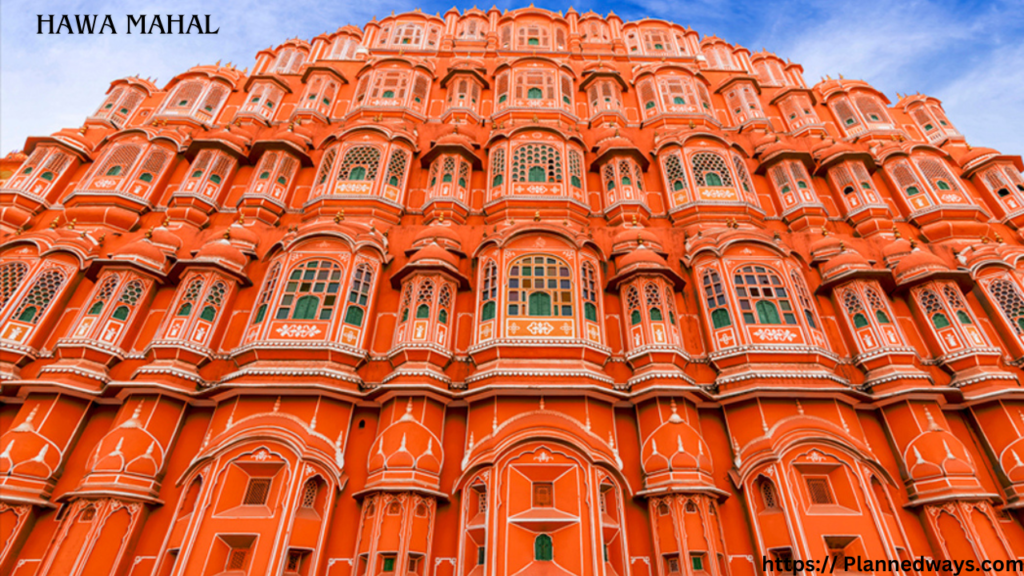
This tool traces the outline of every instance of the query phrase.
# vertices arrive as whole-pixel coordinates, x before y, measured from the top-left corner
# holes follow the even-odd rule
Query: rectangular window
[[[395,556],[384,556],[382,563],[382,571],[385,572],[390,573],[395,571]]]
[[[226,568],[228,570],[243,570],[245,566],[245,562],[247,557],[248,549],[231,549],[228,556],[228,560]]]
[[[706,560],[706,554],[702,552],[695,552],[690,555],[692,569],[696,572],[705,570]]]
[[[828,479],[824,477],[815,477],[813,478],[807,478],[806,482],[810,499],[812,504],[821,505],[830,505],[834,504],[834,500]]]
[[[533,483],[533,507],[549,507],[553,506],[553,487],[551,482],[539,482],[537,483]]]
[[[679,559],[678,555],[669,555],[665,557],[667,571],[671,574],[676,574],[680,572],[680,566]]]
[[[485,563],[486,553],[486,546],[479,546],[477,549],[477,565],[482,565]]]
[[[244,497],[243,505],[266,505],[269,495],[271,480],[266,478],[253,478],[249,480]]]

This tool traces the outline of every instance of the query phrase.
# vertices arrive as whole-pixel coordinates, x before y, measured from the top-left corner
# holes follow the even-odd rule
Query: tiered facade
[[[1005,559],[1024,556],[1024,401],[1020,381],[1024,356],[1024,187],[1021,158],[967,144],[934,98],[912,94],[894,104],[865,81],[827,78],[808,88],[798,65],[666,22],[530,9],[403,14],[261,51],[251,72],[229,65],[198,65],[161,87],[137,76],[117,81],[84,126],[29,140],[0,166],[0,573],[18,576],[280,574],[346,576],[645,576],[762,574],[762,558]]]

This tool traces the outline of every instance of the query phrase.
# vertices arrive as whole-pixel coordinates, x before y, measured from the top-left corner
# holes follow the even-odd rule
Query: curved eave
[[[248,154],[248,160],[254,165],[266,150],[282,150],[295,155],[299,159],[302,166],[309,167],[314,165],[308,153],[308,147],[300,147],[297,143],[283,139],[268,138],[259,140],[253,143]]]
[[[85,162],[91,161],[92,157],[92,152],[95,148],[95,146],[89,149],[85,148],[82,143],[71,139],[54,136],[31,136],[26,139],[23,152],[29,156],[39,144],[52,144],[60,147],[70,152],[79,158],[80,161]]]
[[[611,146],[600,154],[592,163],[590,169],[593,172],[597,172],[601,164],[609,157],[619,155],[629,156],[639,163],[642,169],[646,172],[650,165],[649,159],[637,148],[632,146],[628,147],[624,146]]]
[[[349,83],[343,74],[331,67],[320,64],[314,64],[307,67],[304,71],[301,80],[302,84],[306,84],[310,76],[315,73],[325,73],[333,77],[344,85]]]
[[[818,99],[813,90],[807,88],[796,86],[789,86],[779,91],[769,102],[770,105],[776,105],[785,98],[793,94],[805,94],[810,98],[812,105],[818,105]]]
[[[761,160],[755,170],[755,174],[764,175],[767,170],[772,166],[783,160],[798,160],[803,163],[805,167],[809,172],[814,173],[815,165],[812,155],[808,152],[803,150],[787,149],[781,149],[769,153],[761,158]]]
[[[184,156],[191,162],[200,151],[204,149],[214,148],[224,151],[233,156],[240,161],[249,159],[245,149],[239,145],[222,139],[201,137],[193,140],[189,145],[184,152]]]
[[[895,285],[894,292],[902,292],[914,286],[927,282],[937,280],[949,280],[954,282],[958,285],[962,292],[966,293],[971,291],[974,285],[970,272],[966,269],[958,269],[953,270],[949,269],[943,270],[927,270],[910,276],[904,279],[896,281]]]
[[[823,176],[828,169],[837,163],[846,160],[861,160],[870,173],[877,170],[875,159],[868,151],[852,150],[843,150],[818,160],[816,169],[812,170],[812,174],[818,176]]]
[[[453,152],[459,154],[472,163],[474,170],[481,170],[483,166],[482,162],[476,154],[474,150],[461,143],[452,142],[448,143],[432,143],[432,147],[420,158],[422,168],[428,168],[431,162],[439,155],[445,152]],[[478,146],[474,142],[472,146]]]
[[[882,286],[888,290],[893,290],[895,283],[890,270],[886,269],[852,269],[823,280],[815,292],[821,295],[827,295],[834,287],[853,280],[860,279],[870,280],[871,279],[877,280]]]
[[[291,87],[285,82],[275,75],[265,74],[255,75],[249,77],[242,88],[243,91],[248,92],[255,82],[269,82],[280,88],[288,94],[293,93]]]
[[[618,71],[602,69],[596,69],[583,72],[584,80],[580,83],[579,90],[584,92],[595,81],[601,78],[612,79],[618,84],[623,93],[628,92],[628,83],[625,82]]]
[[[1024,163],[1021,156],[1015,155],[996,154],[975,159],[963,166],[963,177],[970,178],[981,169],[986,167],[993,163],[1007,163],[1011,164],[1020,172],[1024,172]]]
[[[752,84],[759,95],[760,95],[762,91],[759,83],[755,76],[747,74],[735,74],[737,75],[732,75],[720,84],[714,91],[715,94],[720,94],[729,87],[734,84],[744,82],[748,82]]]
[[[245,287],[252,285],[252,282],[243,270],[239,270],[227,265],[216,259],[193,258],[186,260],[180,260],[175,263],[168,274],[168,279],[174,283],[178,282],[183,272],[189,269],[204,268],[211,268],[219,271],[234,279],[240,286]]]
[[[685,285],[685,279],[669,267],[652,263],[641,262],[629,265],[616,273],[608,282],[607,288],[616,292],[621,284],[633,277],[639,275],[660,275],[670,280],[675,286],[676,290],[682,290]]]
[[[425,259],[420,261],[408,263],[392,275],[391,282],[393,288],[398,289],[401,287],[402,280],[411,274],[418,272],[430,273],[433,272],[440,272],[448,276],[457,281],[459,290],[465,290],[469,288],[469,280],[455,267],[448,263],[438,259]]]
[[[449,70],[447,74],[440,80],[440,87],[443,89],[447,88],[448,83],[456,76],[463,75],[468,75],[473,77],[482,84],[483,89],[489,89],[490,85],[485,76],[479,71],[473,68],[454,68]]]
[[[161,268],[157,268],[136,260],[113,257],[102,259],[94,259],[85,271],[85,276],[91,280],[95,281],[100,273],[105,270],[115,268],[129,268],[141,273],[145,276],[150,277],[160,284],[164,284],[167,278],[167,271]]]

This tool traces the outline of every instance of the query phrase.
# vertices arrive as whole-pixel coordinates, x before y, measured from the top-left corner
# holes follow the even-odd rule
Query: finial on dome
[[[146,231],[145,236],[145,238],[150,239],[152,238],[153,231],[153,227],[151,227]]]
[[[535,222],[539,222],[541,220],[541,216],[539,211],[535,211],[534,220]]]

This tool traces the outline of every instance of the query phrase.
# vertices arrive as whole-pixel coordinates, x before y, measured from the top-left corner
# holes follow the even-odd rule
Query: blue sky
[[[589,10],[604,14],[612,9],[623,18],[660,17],[689,26],[703,35],[714,34],[755,51],[764,48],[803,64],[809,85],[826,74],[867,80],[895,101],[895,93],[924,92],[943,101],[948,115],[973,145],[993,147],[1010,154],[1024,154],[1024,0],[976,1],[892,0],[784,0],[779,2],[718,0],[607,0],[573,5],[580,13]],[[65,126],[78,126],[101,102],[110,80],[134,74],[156,78],[161,87],[174,75],[198,63],[232,62],[241,68],[253,66],[256,51],[292,37],[309,38],[349,23],[361,26],[372,17],[419,8],[431,13],[449,10],[451,2],[399,0],[347,1],[274,0],[217,2],[193,0],[98,1],[4,0],[0,5],[0,155],[22,147],[26,136],[51,133]],[[215,36],[143,36],[123,34],[126,14],[208,14],[221,33]],[[111,14],[119,28],[119,36],[36,35],[36,14]],[[537,5],[563,12],[572,3],[560,0]],[[495,5],[502,10],[524,6],[503,0]]]

